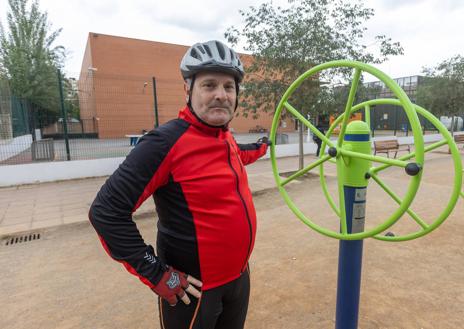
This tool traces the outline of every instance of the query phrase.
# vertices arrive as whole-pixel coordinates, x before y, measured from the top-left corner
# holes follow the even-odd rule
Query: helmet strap
[[[238,102],[239,88],[240,88],[239,83],[237,79],[238,78],[233,79],[235,80],[236,94],[236,101],[234,110],[234,114],[236,111],[238,106]]]
[[[191,101],[193,89],[194,84],[196,77],[196,75],[194,75],[191,77],[191,81],[190,83],[188,96],[187,100],[187,104],[191,109]]]

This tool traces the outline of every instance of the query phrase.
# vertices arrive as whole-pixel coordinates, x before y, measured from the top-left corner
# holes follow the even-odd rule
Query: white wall
[[[124,158],[115,158],[88,160],[81,160],[57,162],[48,162],[18,165],[12,165],[0,166],[0,186],[7,186],[64,180],[93,177],[105,176],[109,175],[115,171]],[[299,152],[299,144],[284,144],[282,145],[276,145],[276,153],[277,157],[297,156]],[[304,154],[315,154],[317,147],[315,143],[304,143]],[[441,139],[441,135],[435,134],[433,135],[425,135],[423,139],[427,142],[433,142]],[[399,137],[398,139],[400,144],[411,144],[413,141],[413,136],[408,137]],[[269,150],[263,158],[270,158]],[[382,136],[378,139],[384,139]]]
[[[299,144],[279,144],[281,145],[276,145],[276,155],[278,158],[280,157],[297,156],[299,153]],[[315,153],[317,149],[317,145],[314,143],[304,143],[304,154],[315,154]],[[265,159],[270,158],[270,151],[269,149],[265,156],[262,157]]]
[[[125,157],[89,160],[80,160],[53,162],[47,162],[17,165],[12,165],[0,166],[0,186],[7,186],[64,180],[83,178],[104,176],[112,174]],[[298,144],[276,145],[277,156],[282,157],[298,155]],[[316,149],[316,145],[312,143],[305,143],[304,148],[305,154],[315,153]],[[264,158],[269,158],[270,152],[268,151]]]
[[[0,144],[0,161],[3,161],[16,155],[26,150],[31,147],[32,141],[32,135],[31,134],[16,137],[9,141],[2,141]]]
[[[426,134],[428,135],[423,135],[424,141],[426,143],[431,143],[436,142],[442,139],[443,138],[441,134]],[[410,135],[411,136],[397,137],[399,145],[408,144],[412,145],[414,141],[414,137]],[[374,137],[373,140],[385,140],[392,139],[393,136],[381,136],[377,137]]]
[[[6,186],[63,180],[92,177],[96,177],[110,175],[125,158],[109,158],[107,159],[82,160],[55,162],[46,162],[29,164],[15,165],[0,166],[0,186]]]

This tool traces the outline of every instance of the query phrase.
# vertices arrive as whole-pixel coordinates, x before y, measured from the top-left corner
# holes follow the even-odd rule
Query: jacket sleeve
[[[266,154],[268,146],[266,143],[259,143],[239,144],[237,143],[239,153],[241,160],[245,166],[254,162],[258,159]]]
[[[124,265],[129,272],[139,277],[140,280],[151,288],[156,285],[165,271],[165,267],[155,255],[153,246],[145,244],[131,214],[161,185],[167,181],[169,169],[167,156],[170,148],[160,133],[153,131],[143,137],[126,158],[116,171],[107,180],[97,195],[89,211],[89,218],[100,239],[104,248],[111,257]]]

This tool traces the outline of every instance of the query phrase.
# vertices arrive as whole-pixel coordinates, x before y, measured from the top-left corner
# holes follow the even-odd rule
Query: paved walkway
[[[92,178],[46,183],[0,188],[0,236],[13,234],[67,224],[87,221],[89,208],[97,193],[107,177]],[[276,187],[272,171],[270,159],[263,159],[249,165],[247,169],[251,191],[255,195],[263,191]],[[279,172],[295,171],[298,167],[298,157],[278,158]],[[134,218],[146,217],[156,212],[152,199],[148,199],[134,214]],[[442,148],[427,154],[428,159],[447,157],[447,147]],[[316,159],[313,154],[305,157],[305,166]],[[329,174],[335,174],[334,168],[327,166],[325,172]],[[439,180],[441,175],[434,175],[433,180]]]
[[[72,223],[87,221],[89,208],[97,193],[107,177],[94,178],[17,186],[4,188],[0,188],[0,236]],[[253,194],[275,187],[270,160],[260,160],[248,166],[247,170],[251,189]],[[298,156],[279,159],[278,165],[281,172],[296,170],[298,166]],[[150,198],[140,207],[134,215],[136,218],[146,216],[155,212],[154,202]],[[305,164],[314,159],[314,156],[306,156]]]

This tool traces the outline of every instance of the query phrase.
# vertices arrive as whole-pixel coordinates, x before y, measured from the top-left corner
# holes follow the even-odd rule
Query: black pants
[[[321,147],[322,143],[322,141],[316,141],[317,147],[316,155],[319,156],[320,154]]]
[[[180,300],[174,307],[170,306],[166,301],[160,298],[158,299],[161,329],[243,329],[248,307],[250,288],[249,272],[247,270],[237,279],[224,285],[202,292],[202,297],[198,300],[190,295],[189,297],[191,301],[190,305],[186,305]]]

